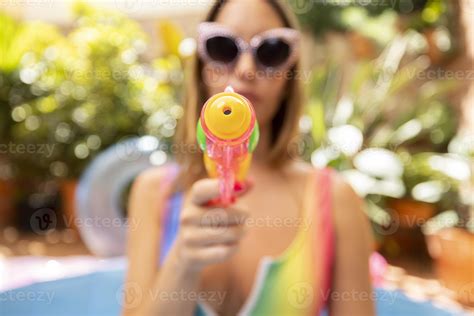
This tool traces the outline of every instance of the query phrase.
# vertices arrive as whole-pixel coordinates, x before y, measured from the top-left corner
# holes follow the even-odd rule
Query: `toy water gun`
[[[234,187],[243,187],[252,157],[252,153],[256,148],[259,137],[259,129],[254,109],[249,100],[243,96],[234,92],[231,87],[227,87],[224,92],[214,95],[204,104],[197,125],[197,142],[204,153],[203,158],[208,175],[212,178],[219,178],[220,199],[214,203],[226,206],[234,202]]]

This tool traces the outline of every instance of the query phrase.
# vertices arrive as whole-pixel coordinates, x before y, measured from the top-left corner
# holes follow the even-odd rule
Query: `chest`
[[[307,192],[302,189],[294,191],[287,188],[272,188],[273,195],[269,196],[264,186],[254,188],[243,200],[251,209],[251,213],[246,222],[247,234],[240,240],[238,252],[230,259],[224,263],[207,267],[202,274],[201,287],[204,292],[215,293],[220,293],[221,301],[207,301],[212,310],[216,311],[221,315],[236,315],[253,300],[260,295],[261,286],[260,282],[270,275],[268,267],[273,267],[273,263],[269,264],[269,259],[275,259],[279,258],[288,251],[293,251],[300,246],[299,237],[315,233],[314,220],[308,213],[312,198],[308,199]],[[292,256],[292,268],[289,264],[285,271],[276,273],[272,272],[272,276],[278,278],[278,274],[284,274],[287,279],[290,274],[293,280],[307,280],[307,278],[295,274],[299,272],[304,273],[302,265],[307,269],[306,260],[311,259],[301,254],[299,259]],[[315,245],[302,245],[309,249],[316,250]],[[319,270],[315,261],[313,271]],[[314,274],[310,279],[315,279]]]
[[[265,256],[277,257],[283,253],[291,244],[304,224],[308,221],[306,209],[307,205],[305,200],[309,197],[304,195],[303,190],[298,190],[287,185],[273,185],[269,191],[269,184],[262,182],[256,186],[246,195],[242,197],[240,203],[244,203],[249,211],[248,217],[245,222],[246,233],[239,242],[239,251],[231,258],[230,263],[240,267],[245,266],[246,271],[255,272],[255,266],[257,266],[261,258]],[[244,276],[241,280],[248,279]]]
[[[324,269],[322,260],[315,260],[322,257],[323,252],[321,244],[315,243],[315,238],[307,239],[302,238],[307,242],[300,243],[300,237],[305,235],[298,232],[284,251],[291,254],[290,256],[282,256],[283,251],[274,256],[267,256],[268,248],[257,249],[262,243],[254,242],[251,248],[243,248],[226,263],[207,267],[202,275],[200,289],[205,293],[212,293],[214,298],[221,298],[206,300],[203,304],[208,306],[209,310],[214,311],[219,315],[281,315],[289,315],[312,314],[308,312],[318,303],[314,296],[323,282]]]

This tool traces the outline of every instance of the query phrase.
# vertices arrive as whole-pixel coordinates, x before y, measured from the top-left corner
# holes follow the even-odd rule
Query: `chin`
[[[264,127],[268,126],[268,125],[271,121],[271,117],[268,117],[267,113],[261,114],[260,115],[257,111],[256,115],[257,119],[260,129],[264,128]]]

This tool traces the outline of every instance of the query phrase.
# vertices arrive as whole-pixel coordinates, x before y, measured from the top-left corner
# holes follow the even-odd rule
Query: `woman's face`
[[[235,91],[247,97],[254,106],[259,124],[262,128],[269,124],[276,113],[283,97],[286,92],[286,76],[288,69],[283,69],[274,73],[268,73],[258,68],[251,51],[246,51],[239,56],[233,68],[218,68],[209,63],[204,65],[202,75],[207,88],[207,92],[209,96],[223,91],[230,84]],[[285,26],[271,5],[262,0],[234,0],[226,3],[218,14],[216,22],[228,28],[236,35],[248,42],[256,35],[268,30]]]

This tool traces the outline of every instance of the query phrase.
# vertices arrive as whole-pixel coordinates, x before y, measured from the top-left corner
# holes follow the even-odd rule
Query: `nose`
[[[253,57],[252,53],[247,51],[247,52],[242,53],[239,58],[235,67],[234,71],[237,78],[243,81],[251,81],[255,80],[256,65]]]

